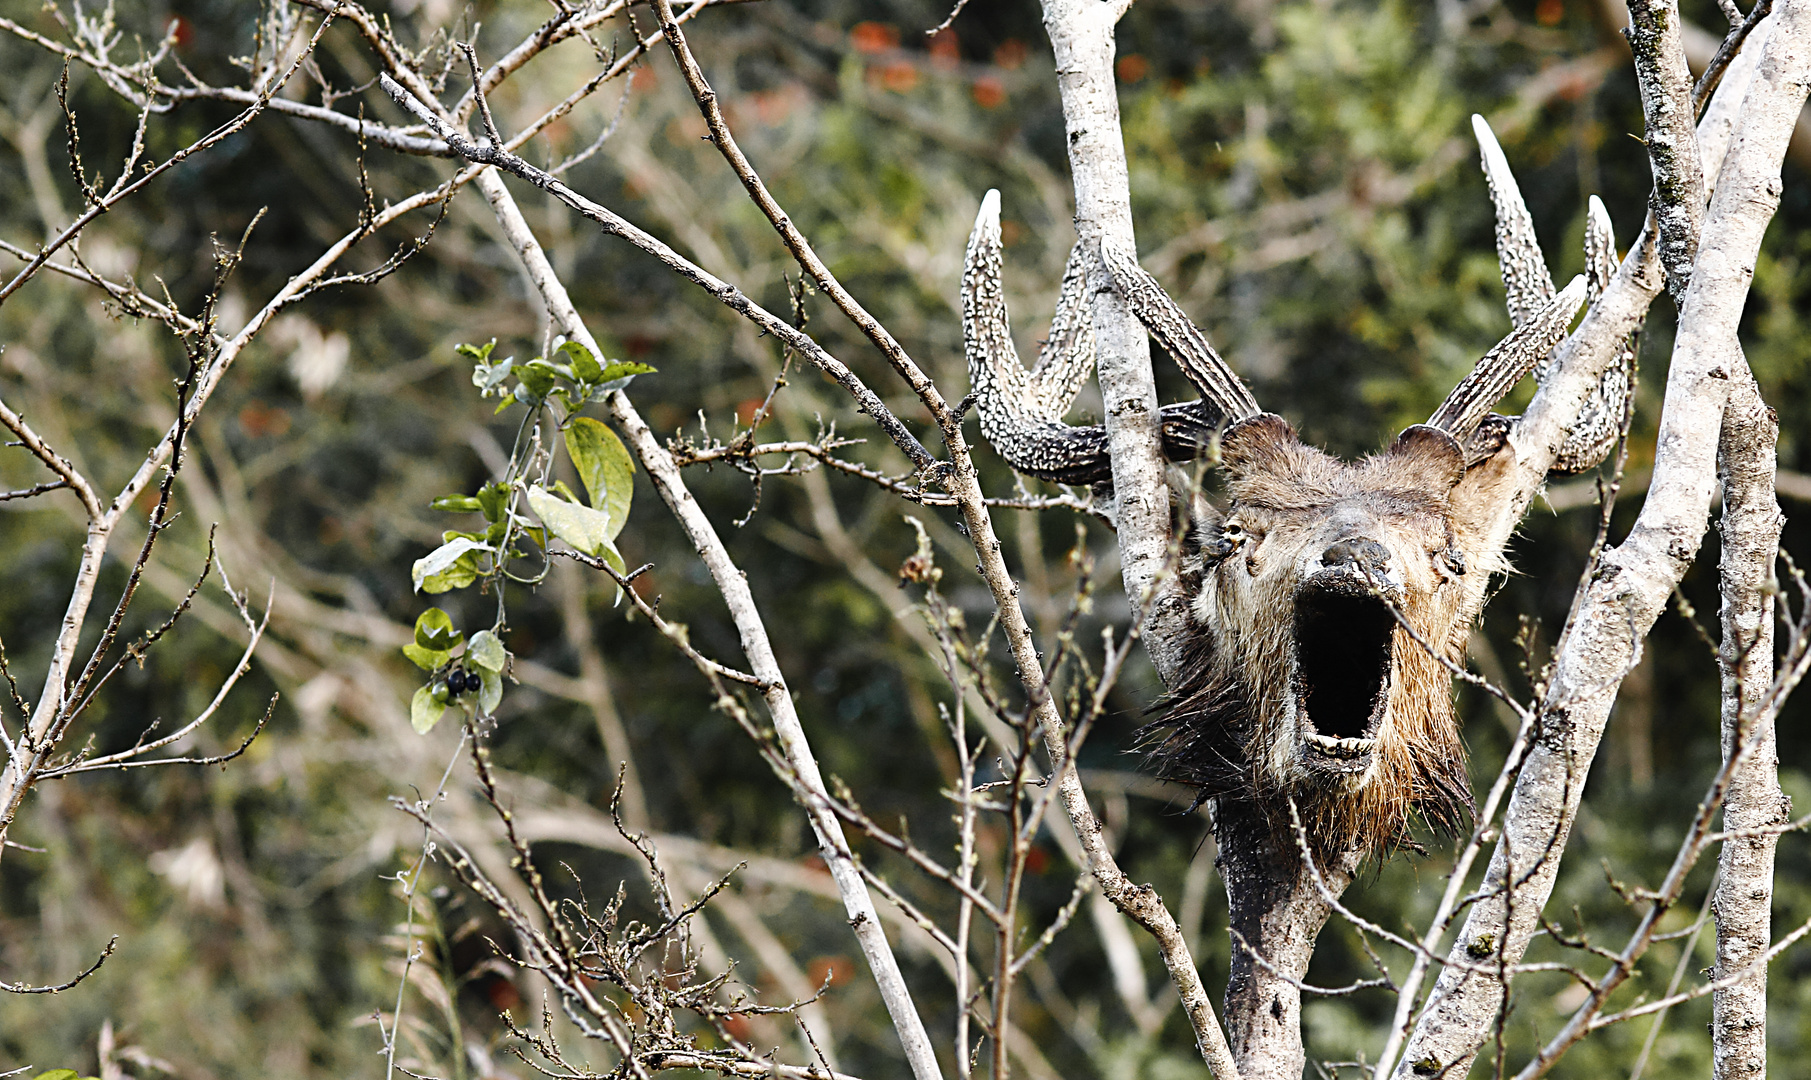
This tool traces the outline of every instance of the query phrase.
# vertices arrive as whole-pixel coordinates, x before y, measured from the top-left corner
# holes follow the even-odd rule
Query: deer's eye
[[[1235,523],[1229,522],[1223,524],[1219,533],[1210,539],[1205,539],[1200,548],[1200,555],[1204,568],[1210,569],[1217,566],[1240,548],[1244,538],[1243,530]]]

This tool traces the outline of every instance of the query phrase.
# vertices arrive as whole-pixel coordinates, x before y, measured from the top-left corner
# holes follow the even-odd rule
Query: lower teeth
[[[1334,756],[1347,757],[1354,757],[1371,749],[1374,744],[1374,740],[1363,738],[1355,738],[1335,739],[1317,734],[1310,734],[1308,737],[1312,745]]]

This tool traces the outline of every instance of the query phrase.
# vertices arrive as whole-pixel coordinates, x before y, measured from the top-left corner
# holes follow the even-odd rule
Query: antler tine
[[[1468,438],[1494,406],[1563,339],[1572,320],[1585,301],[1586,279],[1581,275],[1574,278],[1563,291],[1490,350],[1450,394],[1428,423],[1463,441]]]
[[[1471,124],[1480,147],[1483,170],[1496,212],[1496,237],[1499,259],[1506,290],[1506,303],[1513,327],[1520,328],[1550,301],[1556,291],[1536,238],[1533,222],[1505,156],[1489,125],[1481,115],[1473,114]]]
[[[1223,420],[1234,421],[1256,415],[1262,411],[1248,388],[1152,276],[1139,267],[1135,253],[1107,237],[1101,240],[1101,255],[1122,295],[1153,337],[1172,355],[1204,400],[1219,411]]]
[[[985,195],[966,251],[962,293],[962,310],[966,357],[984,437],[1005,460],[1021,473],[1069,484],[1090,484],[1111,479],[1105,432],[1101,426],[1070,426],[1062,418],[1094,365],[1094,337],[1086,290],[1087,258],[1079,247],[1071,253],[1050,335],[1034,371],[1025,371],[1014,348],[1001,283],[1000,199],[997,190]],[[1161,411],[1163,450],[1171,461],[1192,459],[1215,430],[1214,405],[1198,401],[1164,406]]]
[[[1632,354],[1626,345],[1620,362],[1607,369],[1583,406],[1578,418],[1556,456],[1553,471],[1572,474],[1585,471],[1601,463],[1610,451],[1619,435],[1627,396],[1631,389],[1629,375]],[[1595,302],[1616,272],[1619,263],[1611,222],[1600,199],[1593,194],[1589,201],[1585,241],[1587,292],[1588,302]],[[1537,372],[1544,379],[1546,364],[1544,359]]]
[[[1064,272],[1049,335],[1042,348],[1031,376],[1031,388],[1040,412],[1052,418],[1060,418],[1074,401],[1095,364],[1095,343],[1086,287],[1088,265],[1083,244],[1078,241],[1071,249]]]
[[[1071,427],[1060,422],[1092,360],[1092,330],[1079,289],[1059,313],[1059,323],[1071,331],[1054,337],[1068,343],[1046,359],[1037,376],[1024,370],[1014,346],[1001,281],[1000,196],[996,189],[985,194],[966,250],[962,289],[962,308],[966,358],[984,437],[1009,464],[1022,473],[1066,483],[1089,483],[1110,475],[1104,429]],[[1047,369],[1052,376],[1043,387],[1037,384]],[[1078,376],[1072,368],[1082,365]]]
[[[1594,304],[1612,279],[1619,265],[1612,224],[1603,203],[1596,194],[1589,197],[1585,244],[1587,285],[1587,301]]]
[[[962,314],[966,356],[972,390],[976,395],[985,421],[989,412],[1023,400],[1026,396],[1025,373],[1014,346],[1001,281],[1000,197],[997,190],[989,190],[984,196],[965,253],[962,283]]]

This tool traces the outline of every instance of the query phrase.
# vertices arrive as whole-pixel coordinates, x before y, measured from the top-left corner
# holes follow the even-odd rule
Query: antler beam
[[[1068,425],[1062,420],[1094,367],[1095,345],[1085,288],[1087,264],[1081,244],[1070,253],[1050,334],[1033,369],[1025,370],[1013,342],[1001,281],[1000,199],[993,189],[984,196],[967,249],[962,290],[964,337],[970,380],[986,439],[1005,460],[1021,473],[1063,483],[1088,484],[1111,480],[1104,427]],[[1164,454],[1173,461],[1193,459],[1220,419],[1205,401],[1165,406],[1161,413]],[[1248,392],[1169,299],[1163,297],[1209,358],[1201,364],[1217,363],[1249,404],[1249,413],[1257,410]]]

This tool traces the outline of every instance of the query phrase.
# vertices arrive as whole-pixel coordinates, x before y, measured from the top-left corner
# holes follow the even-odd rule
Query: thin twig
[[[748,298],[740,290],[681,256],[678,252],[601,205],[579,194],[564,183],[496,143],[478,144],[452,128],[386,73],[379,81],[391,98],[427,123],[464,158],[505,170],[533,183],[605,229],[651,255],[765,331],[782,340],[814,362],[854,396],[859,410],[870,415],[920,469],[932,469],[937,462],[870,389],[843,364],[812,339]]]
[[[73,988],[98,970],[113,953],[119,939],[114,935],[92,965],[62,984],[37,986],[24,983],[8,983],[0,982],[0,991],[25,995],[46,994],[57,994]]]

